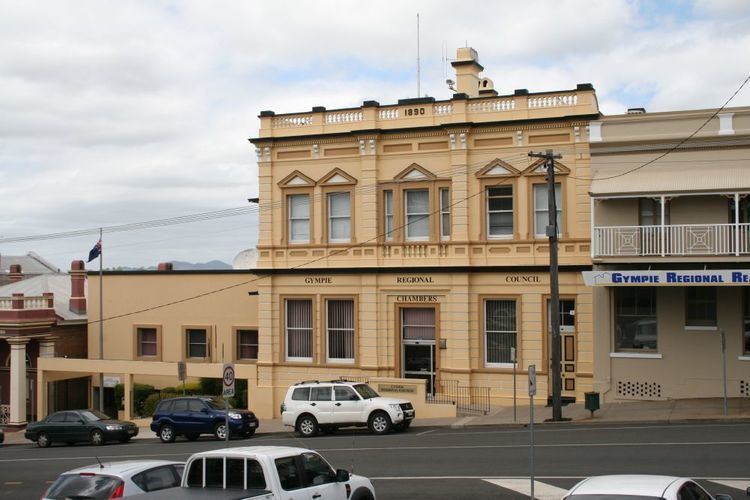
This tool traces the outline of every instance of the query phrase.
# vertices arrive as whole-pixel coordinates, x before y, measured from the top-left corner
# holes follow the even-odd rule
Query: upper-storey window
[[[385,240],[390,242],[393,238],[393,233],[394,229],[393,224],[393,190],[385,190],[383,193],[384,213],[385,231]]]
[[[428,240],[430,236],[430,214],[429,189],[419,189],[405,191],[405,218],[406,240]]]
[[[310,239],[310,197],[306,194],[297,194],[288,196],[289,232],[289,241],[292,243],[309,243]]]
[[[489,238],[505,238],[513,236],[513,187],[509,185],[507,186],[487,187],[486,195],[487,201],[487,234]]]
[[[451,207],[450,192],[449,188],[439,188],[440,200],[440,235],[442,240],[447,240],[450,238],[451,230]]]
[[[350,192],[335,192],[328,194],[328,236],[329,242],[335,243],[348,242],[351,240],[351,213]]]
[[[547,184],[534,184],[534,207],[535,229],[535,237],[546,237],[546,227],[549,223],[548,191]],[[556,216],[557,232],[559,236],[563,232],[562,219],[562,206],[561,185],[557,182],[554,187],[556,207]]]

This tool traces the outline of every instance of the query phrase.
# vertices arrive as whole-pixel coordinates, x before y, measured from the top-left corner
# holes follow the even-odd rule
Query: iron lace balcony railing
[[[593,257],[642,256],[697,256],[746,255],[750,254],[750,223],[728,224],[698,224],[635,226],[623,226],[595,227],[593,237]]]

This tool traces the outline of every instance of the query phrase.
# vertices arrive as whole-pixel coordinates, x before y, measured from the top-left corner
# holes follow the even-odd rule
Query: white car
[[[159,490],[180,486],[185,463],[159,460],[143,460],[106,463],[78,468],[61,474],[55,482],[49,487],[44,495],[42,500],[59,500],[71,498],[106,498],[110,499],[126,497]]]
[[[731,500],[730,495],[711,495],[691,479],[667,476],[651,475],[610,475],[592,477],[585,479],[574,486],[562,499],[567,500],[636,500],[640,498],[652,500]]]
[[[365,383],[342,381],[308,381],[295,384],[289,388],[281,408],[282,420],[285,426],[293,427],[303,437],[315,436],[319,430],[332,431],[340,427],[351,426],[368,426],[373,434],[387,434],[391,429],[402,431],[408,428],[415,416],[413,405],[408,400],[380,397],[375,390]]]

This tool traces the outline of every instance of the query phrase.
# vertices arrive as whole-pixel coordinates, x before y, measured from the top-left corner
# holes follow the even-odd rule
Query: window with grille
[[[351,217],[350,194],[349,192],[328,193],[328,214],[329,218],[328,225],[328,237],[329,241],[334,243],[349,242],[351,239]]]
[[[258,330],[251,330],[239,329],[236,330],[237,340],[237,360],[257,360],[258,354]]]
[[[313,339],[312,318],[312,301],[308,299],[290,299],[285,301],[286,315],[286,358],[289,360],[308,361],[312,361],[312,355],[313,351],[312,344]]]
[[[512,299],[499,300],[493,299],[485,301],[485,365],[490,366],[503,366],[513,363],[511,349],[517,347],[517,320],[516,301]]]
[[[354,300],[336,300],[326,300],[327,322],[328,359],[332,361],[354,361]]]
[[[486,191],[487,205],[487,232],[488,238],[505,238],[513,236],[513,191],[512,186],[501,186],[497,187],[488,187]]]

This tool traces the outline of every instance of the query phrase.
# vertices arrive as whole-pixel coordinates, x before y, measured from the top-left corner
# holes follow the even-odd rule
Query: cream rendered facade
[[[561,225],[560,235],[561,295],[564,301],[563,396],[580,399],[593,386],[592,291],[584,285],[580,271],[590,269],[590,227],[588,122],[600,116],[592,85],[584,84],[573,90],[532,94],[523,90],[499,97],[484,77],[473,49],[460,49],[456,63],[458,91],[451,100],[407,99],[386,107],[369,100],[358,108],[278,115],[262,111],[259,137],[253,139],[259,164],[260,203],[259,272],[269,277],[258,282],[260,349],[257,370],[263,385],[282,387],[303,379],[328,379],[342,375],[427,379],[427,392],[440,392],[448,384],[489,387],[493,405],[513,404],[513,383],[510,347],[517,347],[519,377],[534,363],[541,374],[540,393],[548,392],[548,243],[544,233],[546,213],[543,165],[528,158],[528,151],[553,149],[564,156],[556,163]],[[519,382],[518,398],[526,398],[525,385]]]
[[[727,393],[729,397],[750,397],[750,299],[746,277],[750,272],[750,225],[748,204],[750,196],[750,107],[723,109],[716,117],[714,109],[610,116],[591,124],[592,171],[597,180],[592,182],[592,258],[595,266],[590,278],[594,293],[594,388],[603,393],[605,401],[639,399],[672,399],[723,396],[722,331],[726,337]],[[704,128],[685,142],[702,124]]]

